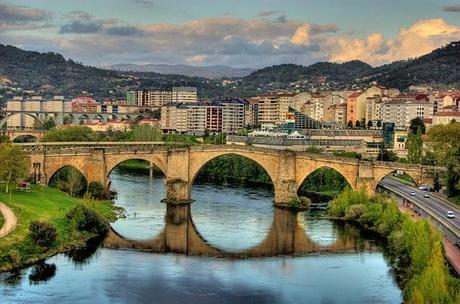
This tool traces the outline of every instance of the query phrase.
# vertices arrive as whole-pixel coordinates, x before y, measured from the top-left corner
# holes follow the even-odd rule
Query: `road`
[[[447,202],[447,200],[443,198],[439,195],[432,192],[424,191],[414,187],[403,184],[395,180],[389,178],[385,178],[378,184],[390,190],[394,190],[399,191],[405,194],[410,197],[410,200],[415,202],[429,209],[435,213],[460,231],[460,211],[456,208]],[[451,211],[455,214],[455,218],[451,219],[446,217],[447,211]],[[417,194],[414,196],[410,196],[411,191]],[[423,197],[424,194],[427,194],[431,197],[427,198]]]

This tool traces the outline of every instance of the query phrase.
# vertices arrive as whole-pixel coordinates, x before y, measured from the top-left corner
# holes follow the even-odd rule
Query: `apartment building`
[[[430,101],[426,100],[422,100],[403,98],[405,99],[394,99],[384,103],[382,106],[382,121],[394,123],[397,128],[407,128],[410,124],[411,120],[417,117],[424,119],[425,118],[433,118],[433,105]]]
[[[79,96],[71,100],[72,112],[98,112],[99,107],[100,105],[93,97],[89,96]]]
[[[158,108],[165,104],[172,103],[172,91],[168,90],[141,90],[137,91],[127,91],[127,105],[136,105],[141,107]]]
[[[257,101],[258,105],[258,121],[262,128],[273,128],[276,124],[281,123],[280,118],[280,106],[276,95],[263,95],[252,98]]]
[[[233,133],[245,127],[245,108],[248,103],[245,99],[232,99],[228,100],[221,101],[222,115],[222,131],[226,133]]]
[[[252,98],[248,98],[244,108],[244,126],[246,127],[257,126],[259,123],[259,106],[257,100],[256,100]]]
[[[195,87],[173,87],[172,90],[172,102],[183,103],[194,103],[198,102],[197,88]]]

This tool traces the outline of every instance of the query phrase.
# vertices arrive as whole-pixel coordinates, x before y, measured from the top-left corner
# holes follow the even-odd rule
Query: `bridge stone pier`
[[[65,166],[72,166],[79,170],[86,178],[88,182],[97,181],[109,187],[109,175],[114,168],[124,161],[132,159],[139,159],[147,161],[153,166],[157,167],[165,174],[167,194],[164,201],[175,203],[191,202],[191,188],[196,177],[203,166],[211,160],[220,156],[231,154],[243,156],[256,162],[269,174],[274,186],[274,200],[276,204],[281,206],[290,202],[292,198],[297,196],[297,191],[305,179],[317,169],[325,167],[334,169],[342,175],[353,189],[363,188],[370,193],[374,193],[378,183],[382,178],[399,169],[413,178],[417,184],[426,183],[431,184],[434,169],[431,167],[387,162],[372,162],[321,154],[312,154],[287,150],[277,150],[238,145],[192,145],[137,142],[88,142],[84,143],[32,143],[20,144],[30,156],[30,174],[43,184],[48,184],[55,173]]]

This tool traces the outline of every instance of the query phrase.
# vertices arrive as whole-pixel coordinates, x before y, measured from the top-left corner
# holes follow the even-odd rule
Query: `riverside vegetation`
[[[28,158],[21,148],[4,143],[0,147],[0,164],[1,162],[0,179],[4,181],[0,186],[0,200],[12,209],[18,219],[16,229],[0,241],[0,271],[6,271],[34,263],[57,253],[66,252],[85,245],[88,240],[104,236],[108,228],[108,222],[116,219],[115,208],[111,201],[98,201],[73,197],[79,194],[72,187],[69,195],[57,189],[33,184],[30,192],[16,192],[12,186],[26,176]],[[87,196],[97,196],[98,187],[91,188],[94,192]]]
[[[358,191],[346,189],[332,201],[328,209],[328,214],[332,217],[356,222],[382,236],[388,243],[387,250],[392,264],[398,275],[400,284],[403,290],[405,303],[460,303],[460,280],[451,275],[445,260],[442,235],[425,219],[414,221],[408,215],[401,213],[395,201],[383,195],[369,196],[364,190]]]

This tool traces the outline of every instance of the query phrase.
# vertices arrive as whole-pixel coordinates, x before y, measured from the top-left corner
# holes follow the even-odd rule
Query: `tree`
[[[316,146],[312,145],[313,146],[308,146],[305,150],[305,152],[310,153],[316,154],[320,154],[324,151],[322,149]]]
[[[91,181],[93,182],[89,183],[87,192],[89,193],[91,198],[96,199],[101,199],[104,197],[105,191],[104,187],[101,183],[96,181]]]
[[[143,125],[137,125],[133,128],[132,133],[132,140],[137,141],[162,141],[163,137],[163,134],[160,128],[145,124]]]
[[[50,118],[46,119],[43,125],[43,127],[45,130],[49,130],[55,127],[56,125],[54,119]]]
[[[423,151],[422,150],[423,146],[422,133],[422,131],[420,127],[415,134],[409,134],[406,144],[406,148],[408,149],[408,158],[409,162],[414,163],[421,163]]]
[[[397,161],[398,158],[397,158],[396,154],[392,151],[390,151],[384,148],[382,148],[379,152],[377,159],[381,161],[390,161],[392,162]]]
[[[379,120],[378,119],[376,126],[377,124],[377,128],[381,128],[382,126],[382,122]]]
[[[363,127],[363,130],[366,126],[366,121],[363,117],[363,119],[361,119],[360,125],[362,129]]]
[[[50,247],[55,242],[57,235],[56,228],[51,224],[46,222],[40,221],[32,221],[29,226],[29,232],[32,239],[37,245],[45,247]]]
[[[353,122],[350,120],[349,119],[347,126],[350,130],[351,129],[353,128]]]
[[[90,141],[94,140],[96,136],[93,130],[85,126],[70,126],[72,127],[60,128],[54,128],[48,131],[43,138],[42,141],[49,142],[54,142],[77,141]]]
[[[416,134],[419,129],[420,129],[422,134],[425,134],[426,129],[425,125],[423,121],[420,117],[416,117],[410,121],[410,125],[409,127],[410,133],[415,134]]]
[[[439,179],[439,175],[436,171],[434,174],[433,181],[433,190],[436,192],[440,192],[438,191],[442,188],[441,187]]]
[[[373,126],[373,121],[371,120],[369,120],[367,124],[368,129],[369,128],[372,128]]]
[[[13,182],[18,182],[27,175],[28,167],[28,157],[23,151],[20,147],[9,144],[4,144],[0,146],[0,179],[6,182],[6,193],[10,192],[9,191],[9,184]]]
[[[355,128],[359,129],[361,126],[361,124],[359,120],[358,119],[355,123]]]

